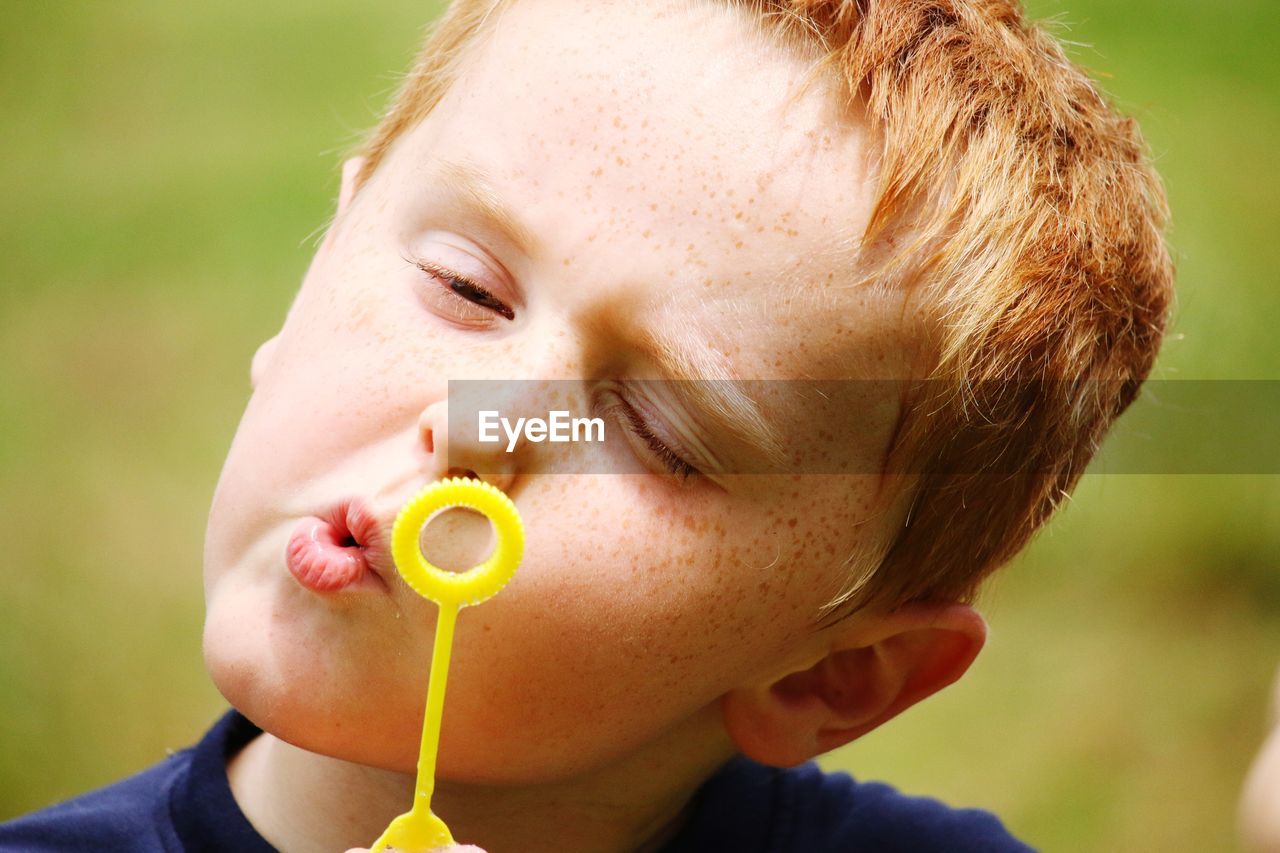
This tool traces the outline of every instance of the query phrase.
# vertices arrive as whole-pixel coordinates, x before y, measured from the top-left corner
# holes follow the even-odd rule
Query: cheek
[[[447,343],[423,306],[413,286],[420,274],[401,258],[395,246],[376,242],[377,221],[363,224],[336,244],[331,254],[316,257],[289,311],[272,360],[260,387],[270,399],[286,398],[299,415],[334,408],[325,404],[335,399],[344,402],[348,414],[377,415],[382,410],[394,410],[405,395],[387,393],[415,388],[439,371],[440,362],[432,358],[448,354]]]
[[[442,760],[454,775],[502,762],[500,771],[558,775],[600,764],[651,739],[759,673],[792,646],[803,629],[804,613],[795,594],[803,579],[774,561],[776,530],[753,537],[714,518],[717,512],[673,504],[670,493],[659,503],[637,495],[634,477],[604,477],[588,502],[558,501],[552,509],[527,514],[532,552],[511,586],[494,600],[462,616],[450,692],[450,709]]]

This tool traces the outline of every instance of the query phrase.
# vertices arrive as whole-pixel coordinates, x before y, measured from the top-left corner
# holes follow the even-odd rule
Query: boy
[[[435,610],[397,579],[385,547],[396,510],[425,483],[447,475],[482,476],[516,500],[530,535],[522,568],[504,592],[459,621],[433,806],[460,840],[501,851],[1023,849],[992,816],[821,773],[804,762],[862,735],[962,676],[984,643],[985,624],[969,603],[981,579],[1016,552],[1076,481],[1110,422],[1128,405],[1156,356],[1172,278],[1162,241],[1163,197],[1133,124],[1117,116],[1051,42],[1006,2],[601,2],[456,0],[362,155],[345,164],[338,211],[280,331],[253,356],[251,397],[213,498],[205,549],[207,667],[234,710],[197,747],[117,785],[10,824],[0,836],[12,848],[338,850],[369,843],[410,801]],[[599,405],[632,439],[619,472],[552,476],[549,444],[525,441],[512,450],[448,428],[447,379],[576,379],[575,410]],[[729,402],[646,391],[645,379],[853,380],[860,404],[834,412],[800,397]],[[766,463],[722,407],[746,404],[777,450]],[[817,457],[848,474],[802,477],[789,463]],[[438,536],[465,552],[479,541],[474,529],[455,523]]]

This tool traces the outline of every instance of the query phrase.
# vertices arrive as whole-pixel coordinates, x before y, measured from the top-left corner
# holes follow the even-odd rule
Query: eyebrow
[[[707,413],[719,426],[762,454],[769,464],[783,468],[787,461],[782,439],[774,425],[766,418],[757,402],[748,395],[722,355],[705,345],[690,345],[698,333],[691,328],[684,334],[663,334],[647,327],[640,340],[640,348],[657,362],[661,371],[678,383],[679,393],[689,397],[698,409]]]
[[[537,256],[541,251],[540,243],[534,234],[502,199],[489,172],[470,159],[442,159],[437,161],[434,170],[449,190],[463,195],[506,239],[527,256]]]
[[[690,346],[689,341],[698,339],[697,329],[685,329],[683,334],[662,334],[647,326],[639,341],[640,348],[657,362],[661,371],[678,383],[681,390],[699,410],[706,412],[720,427],[763,454],[768,463],[780,467],[786,464],[784,446],[778,431],[764,415],[756,401],[746,394],[724,358],[707,346]],[[490,173],[471,159],[438,159],[433,170],[450,191],[460,194],[513,245],[527,256],[534,257],[541,252],[541,244],[533,233],[503,200]]]

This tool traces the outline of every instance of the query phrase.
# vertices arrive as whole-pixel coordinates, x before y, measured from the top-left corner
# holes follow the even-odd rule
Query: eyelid
[[[688,416],[681,418],[664,417],[661,413],[664,408],[687,413],[686,404],[680,402],[681,394],[666,390],[666,383],[671,380],[639,380],[628,384],[633,387],[633,393],[627,398],[634,409],[640,413],[649,424],[656,423],[666,426],[664,441],[673,446],[678,446],[682,455],[704,474],[724,470],[721,461],[697,432],[686,425],[681,429],[681,421],[689,421]],[[670,402],[674,396],[676,402],[662,403],[663,398]]]
[[[493,310],[463,296],[448,283],[462,278],[451,271],[429,262],[417,260],[402,253],[402,259],[413,272],[412,289],[423,306],[430,314],[455,327],[468,330],[488,330],[497,327],[500,315]]]
[[[418,260],[413,263],[426,274],[454,286],[446,288],[451,295],[480,309],[495,313],[509,321],[515,320],[515,311],[480,283],[463,274],[448,269],[429,260]],[[468,290],[483,298],[492,305],[470,299],[459,290],[459,286],[464,286]]]
[[[431,230],[418,235],[406,251],[416,259],[430,258],[447,269],[471,280],[514,309],[519,309],[524,306],[520,291],[503,265],[481,244],[448,231],[440,230]]]
[[[600,414],[610,415],[617,412],[620,426],[636,440],[646,445],[641,453],[649,460],[655,462],[663,468],[662,474],[678,478],[682,484],[693,478],[700,478],[705,475],[699,466],[689,461],[689,454],[680,442],[671,440],[667,435],[670,431],[661,420],[645,415],[632,399],[620,393],[618,383],[609,382],[601,393],[597,407]],[[670,462],[664,457],[664,450],[673,457]],[[660,446],[652,446],[650,438]]]

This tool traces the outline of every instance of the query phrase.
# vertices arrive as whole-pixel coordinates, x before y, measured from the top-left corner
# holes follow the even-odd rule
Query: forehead
[[[796,95],[814,59],[775,46],[753,31],[742,14],[716,3],[565,2],[561,0],[521,0],[507,7],[436,109],[408,139],[411,161],[425,182],[440,159],[466,159],[493,175],[496,190],[529,228],[543,256],[527,262],[589,286],[576,289],[583,300],[625,295],[694,324],[701,314],[733,317],[746,336],[716,331],[741,374],[770,376],[784,370],[775,355],[751,365],[773,347],[749,345],[756,335],[797,334],[777,322],[829,316],[837,292],[841,315],[853,309],[868,332],[872,314],[865,295],[838,288],[853,277],[851,253],[867,220],[870,190],[864,127],[839,111],[840,102],[824,80]]]

